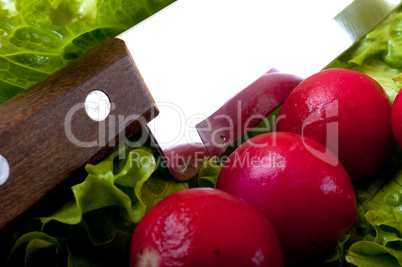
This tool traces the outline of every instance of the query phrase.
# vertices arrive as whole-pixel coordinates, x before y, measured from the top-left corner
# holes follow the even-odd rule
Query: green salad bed
[[[87,176],[84,181],[71,187],[71,198],[66,200],[60,209],[41,213],[16,227],[0,241],[0,265],[19,266],[127,266],[131,236],[136,225],[148,210],[165,197],[179,191],[194,187],[214,187],[221,167],[216,158],[205,161],[198,175],[187,182],[177,182],[161,164],[159,156],[150,145],[135,147],[121,147],[98,164],[86,166]],[[71,61],[107,39],[115,36],[170,4],[173,0],[65,0],[17,0],[6,3],[0,1],[0,104],[42,80]],[[323,265],[342,266],[402,266],[402,152],[397,148],[391,161],[379,174],[367,183],[356,186],[358,212],[356,225],[322,260]],[[358,43],[326,68],[339,67],[353,69],[369,75],[380,83],[393,101],[402,86],[402,8],[399,8]],[[134,158],[148,164],[132,164]]]

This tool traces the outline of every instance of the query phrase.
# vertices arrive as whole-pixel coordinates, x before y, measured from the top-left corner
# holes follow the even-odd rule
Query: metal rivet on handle
[[[101,121],[106,119],[110,113],[111,109],[111,103],[109,97],[103,92],[99,90],[95,90],[90,92],[87,96],[85,100],[85,110],[87,114],[92,120],[97,121]]]
[[[9,165],[5,157],[1,155],[0,156],[0,185],[4,184],[8,179],[9,178],[10,170]]]

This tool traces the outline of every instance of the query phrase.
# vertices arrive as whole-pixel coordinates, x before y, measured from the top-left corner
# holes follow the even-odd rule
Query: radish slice
[[[177,181],[185,181],[195,176],[198,172],[201,167],[203,161],[205,157],[208,157],[208,154],[204,147],[202,143],[189,143],[175,146],[164,150],[164,158],[171,173]]]
[[[281,73],[275,69],[271,69],[247,87],[233,97],[209,117],[195,126],[210,156],[219,156],[226,151],[231,144],[253,127],[265,118],[283,103],[294,87],[302,81],[302,78],[291,74]]]

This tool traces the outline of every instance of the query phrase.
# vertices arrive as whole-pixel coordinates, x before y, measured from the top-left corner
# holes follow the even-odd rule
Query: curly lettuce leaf
[[[188,183],[179,182],[173,179],[168,179],[158,176],[152,176],[143,186],[142,195],[143,200],[147,208],[147,212],[150,209],[163,199],[168,196],[177,192],[188,189],[189,187]]]
[[[137,148],[133,149],[126,147],[114,152],[96,165],[87,164],[86,169],[88,176],[82,183],[72,186],[73,196],[61,209],[57,210],[50,216],[40,218],[42,225],[40,229],[22,236],[17,240],[14,247],[9,256],[13,266],[24,266],[26,261],[42,263],[38,255],[46,256],[69,266],[111,266],[117,263],[115,255],[119,255],[119,261],[122,265],[127,265],[130,240],[136,224],[149,209],[167,196],[179,191],[190,188],[188,183],[181,183],[166,175],[159,174],[156,170],[156,160],[152,152],[146,148]]]
[[[44,233],[40,232],[30,232],[20,237],[14,245],[11,253],[9,257],[7,262],[7,266],[28,266],[34,259],[34,255],[38,255],[40,253],[51,254],[55,257],[47,257],[43,259],[42,264],[49,264],[56,265],[57,261],[57,254],[61,248],[61,247],[57,239]]]
[[[402,201],[402,169],[390,179],[380,179],[375,181],[366,189],[357,190],[357,195],[359,203],[358,208],[358,216],[356,225],[354,231],[355,239],[359,234],[362,240],[357,240],[351,244],[346,255],[346,260],[351,263],[357,266],[402,266],[402,211],[401,207]]]
[[[108,227],[112,232],[104,230],[105,238],[99,237],[95,238],[92,232],[98,233],[103,231],[91,231],[91,228],[97,226],[97,221],[93,218],[105,218],[109,216],[96,216],[105,212],[104,207],[118,207],[125,211],[130,221],[137,223],[145,213],[147,208],[142,199],[142,189],[144,184],[155,170],[156,164],[153,154],[143,149],[133,149],[128,155],[123,168],[117,173],[113,173],[113,162],[122,160],[118,157],[122,155],[122,151],[117,150],[101,162],[96,165],[87,164],[86,168],[88,175],[84,182],[73,186],[72,189],[74,196],[74,200],[67,203],[59,210],[49,217],[42,217],[41,220],[45,227],[48,222],[54,220],[64,224],[74,225],[80,223],[83,219],[85,214],[93,214],[85,220],[88,225],[91,238],[97,244],[110,242],[113,238],[116,230]],[[105,221],[101,224],[105,225],[108,221]],[[95,210],[97,214],[94,216]]]
[[[346,244],[350,237],[350,235],[346,234],[339,239],[337,244],[333,246],[324,254],[322,258],[323,260],[321,261],[328,263],[339,262],[339,266],[344,266],[345,264],[345,256],[346,252],[345,248]]]
[[[383,88],[389,97],[391,102],[392,103],[402,87],[402,68],[393,67],[381,60],[376,58],[369,58],[365,60],[363,64],[359,65],[355,64],[350,64],[346,62],[342,61],[342,58],[340,58],[330,64],[325,68],[346,68],[355,70],[365,74],[369,76],[378,82]]]
[[[173,0],[52,0],[10,0],[6,3],[0,0],[0,104],[1,104],[46,78],[69,62],[108,39],[115,36],[150,16],[174,1]]]
[[[49,16],[54,25],[66,25],[71,24],[79,20],[91,23],[95,21],[97,16],[97,0],[54,0],[50,2],[50,9]]]
[[[347,245],[346,261],[355,266],[402,266],[402,208],[402,170],[397,174],[390,172],[396,166],[391,161],[389,168],[377,179],[371,182],[368,187],[357,190],[358,208],[357,221]],[[402,85],[402,7],[400,7],[369,33],[356,45],[327,67],[340,67],[353,69],[371,76],[383,87],[393,102]],[[400,163],[400,150],[395,154]]]
[[[205,160],[204,161],[199,171],[198,178],[198,185],[201,187],[208,187],[215,188],[220,171],[223,166],[223,164],[219,162],[217,158],[213,156],[213,158]]]
[[[372,31],[367,34],[353,47],[347,51],[340,57],[325,68],[332,68],[337,67],[353,69],[366,74],[376,80],[384,89],[390,97],[391,102],[393,102],[402,85],[402,6],[389,15],[386,19],[376,26]]]
[[[382,60],[389,65],[393,67],[402,67],[402,7],[393,12],[383,21],[374,28],[374,29],[364,36],[355,50],[351,51],[348,63],[353,63],[359,65],[361,65],[369,58],[375,57]]]
[[[392,67],[386,63],[377,59],[369,59],[362,65],[357,65],[352,67],[352,69],[356,70],[365,74],[371,77],[379,83],[383,88],[388,95],[392,103],[400,90],[402,86],[402,69]]]
[[[356,266],[373,267],[381,266],[388,267],[396,267],[400,266],[397,260],[389,254],[388,250],[382,245],[375,242],[367,241],[360,241],[360,242],[352,244],[347,253],[346,260],[350,263]]]

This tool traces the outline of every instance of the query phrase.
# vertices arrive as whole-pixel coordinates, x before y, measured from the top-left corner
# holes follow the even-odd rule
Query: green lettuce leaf
[[[356,192],[358,201],[358,214],[356,223],[345,246],[346,255],[345,260],[355,266],[402,266],[402,208],[402,170],[396,173],[392,172],[400,165],[401,154],[398,149],[393,160],[380,176],[372,181],[365,188],[358,188]],[[400,7],[369,33],[356,45],[327,67],[340,67],[353,69],[366,74],[370,76],[380,83],[393,102],[402,85],[402,7]]]
[[[208,187],[215,188],[220,171],[223,166],[223,163],[220,163],[216,157],[213,157],[213,158],[205,160],[204,161],[199,171],[198,178],[198,186],[201,187]]]
[[[398,68],[390,66],[382,60],[378,59],[375,57],[369,58],[361,65],[354,64],[350,64],[346,62],[340,60],[346,60],[342,58],[336,60],[325,68],[346,68],[355,70],[365,74],[369,76],[378,82],[383,88],[388,95],[392,104],[396,96],[402,87],[402,68]]]
[[[54,0],[50,2],[50,9],[49,16],[54,25],[66,25],[71,24],[79,20],[91,23],[95,21],[97,16],[97,0]]]
[[[33,260],[34,255],[38,256],[39,253],[43,253],[47,255],[53,255],[54,257],[47,256],[41,263],[50,265],[56,265],[57,261],[57,255],[61,247],[57,239],[44,233],[40,232],[30,232],[20,237],[14,245],[11,252],[7,262],[7,266],[26,266],[30,264]]]
[[[402,200],[402,168],[393,176],[385,176],[380,179],[373,181],[368,188],[357,190],[358,203],[358,213],[357,222],[353,232],[355,242],[352,243],[347,252],[346,257],[347,261],[357,266],[375,266],[374,264],[382,264],[377,266],[402,266],[402,212],[401,208]],[[386,178],[391,177],[392,179]]]
[[[142,198],[147,208],[147,211],[154,206],[163,199],[168,196],[177,192],[188,189],[189,187],[188,183],[179,182],[173,179],[167,179],[166,177],[162,178],[161,176],[153,176],[143,185],[142,192]]]
[[[44,79],[74,59],[108,39],[115,36],[150,16],[174,1],[173,0],[52,0],[9,0],[7,4],[0,0],[0,104],[6,101]]]
[[[89,228],[96,227],[99,223],[93,218],[104,218],[110,216],[97,216],[101,212],[106,212],[101,208],[110,207],[119,207],[125,211],[129,218],[133,223],[137,223],[145,213],[147,208],[142,199],[142,188],[144,183],[148,180],[155,169],[156,163],[153,154],[143,149],[134,149],[129,153],[124,166],[118,173],[113,173],[113,162],[118,161],[123,152],[118,150],[96,165],[87,164],[86,169],[89,174],[83,183],[78,184],[72,187],[74,196],[74,200],[69,202],[49,217],[42,217],[41,220],[45,227],[48,222],[54,220],[64,224],[74,225],[80,223],[83,219],[83,215],[92,212],[96,211],[97,215],[88,217],[86,221]],[[92,234],[93,232],[98,233],[102,231],[89,231],[92,241],[97,244],[110,242],[114,237],[115,229],[111,232],[106,230],[104,238],[100,237],[95,238]],[[106,224],[106,221],[100,224]]]
[[[402,6],[392,13],[383,21],[375,27],[372,31],[367,34],[353,47],[347,51],[339,58],[325,68],[332,68],[337,67],[353,69],[366,74],[370,76],[378,82],[384,89],[390,97],[391,102],[393,102],[402,85]]]
[[[340,238],[337,244],[333,246],[323,255],[322,260],[324,262],[330,263],[335,262],[339,262],[339,266],[345,266],[346,263],[345,260],[346,249],[345,248],[347,241],[349,241],[350,236],[351,235],[347,234]]]
[[[349,248],[346,258],[348,262],[356,266],[375,267],[379,266],[390,267],[396,267],[400,266],[395,258],[389,255],[387,249],[383,246],[375,242],[365,241],[361,241],[354,244]]]
[[[392,67],[386,63],[377,59],[368,59],[365,64],[353,66],[352,69],[353,69],[366,74],[374,79],[381,85],[388,95],[392,103],[400,90],[402,86],[402,69]]]
[[[122,265],[127,265],[130,240],[135,226],[148,210],[167,196],[179,191],[190,188],[188,183],[182,183],[165,174],[161,175],[156,170],[156,160],[153,153],[148,148],[137,148],[133,149],[126,147],[114,152],[96,165],[87,164],[86,169],[88,176],[82,183],[72,186],[73,199],[69,200],[64,206],[49,216],[40,218],[41,225],[40,229],[21,236],[16,242],[9,256],[12,266],[23,266],[28,261],[41,263],[37,256],[45,251],[47,256],[54,255],[51,259],[58,261],[69,266],[110,266],[116,264],[116,254],[120,254]]]
[[[367,59],[374,57],[380,59],[389,65],[398,68],[402,67],[402,6],[392,13],[372,30],[364,36],[356,48],[348,53],[348,63],[360,65],[364,64]]]

